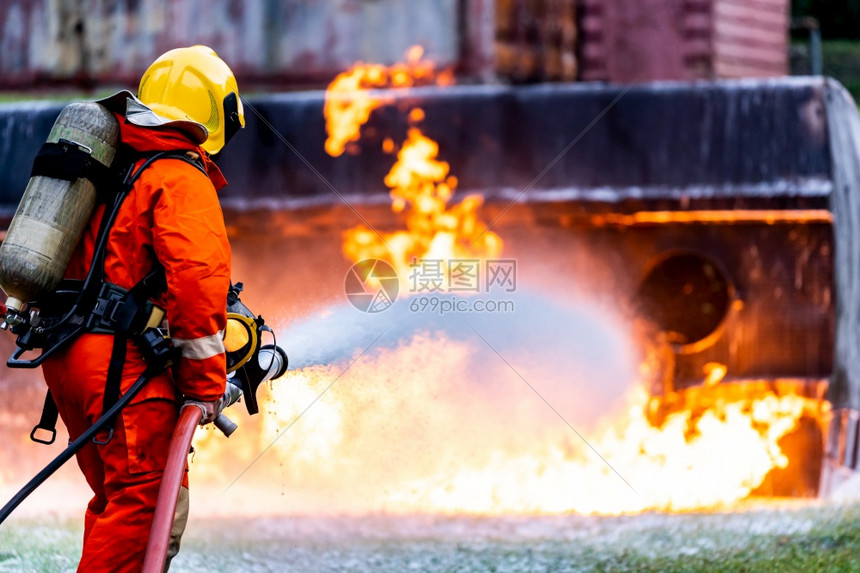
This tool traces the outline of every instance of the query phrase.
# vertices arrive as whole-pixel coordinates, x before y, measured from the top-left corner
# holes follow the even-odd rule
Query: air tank
[[[92,214],[96,201],[96,189],[91,181],[83,177],[70,181],[44,176],[32,176],[29,182],[0,248],[0,287],[8,295],[6,306],[12,311],[20,311],[24,303],[35,301],[43,294],[54,290],[64,275],[72,254]],[[119,126],[113,115],[105,108],[93,102],[72,103],[64,108],[56,120],[46,142],[75,146],[89,153],[92,158],[109,168],[115,156],[119,139]]]

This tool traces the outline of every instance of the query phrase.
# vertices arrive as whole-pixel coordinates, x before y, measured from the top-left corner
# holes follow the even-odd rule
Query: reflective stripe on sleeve
[[[193,339],[172,338],[174,346],[180,350],[183,358],[202,360],[216,356],[225,352],[225,348],[223,342],[223,331],[219,331],[217,334]]]

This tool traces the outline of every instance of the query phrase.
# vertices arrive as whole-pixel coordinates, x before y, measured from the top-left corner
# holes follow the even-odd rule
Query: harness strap
[[[166,279],[163,266],[159,266],[131,288],[113,309],[107,320],[102,316],[101,324],[112,326],[114,336],[111,357],[109,364],[103,399],[103,412],[108,412],[119,400],[121,392],[121,383],[127,348],[127,342],[130,336],[137,336],[145,330],[151,317],[152,305],[148,304],[148,299],[166,288]],[[115,418],[111,418],[106,421],[104,429],[108,431],[107,437],[102,440],[97,435],[92,441],[98,445],[106,445],[113,438]]]
[[[156,327],[160,324],[164,314],[163,310],[153,304],[148,300],[166,291],[166,279],[163,267],[159,263],[156,268],[129,290],[110,283],[104,283],[86,323],[87,331],[95,333],[106,333],[123,332],[132,337],[141,334],[147,327]]]
[[[159,266],[127,292],[106,282],[104,291],[117,292],[125,296],[107,297],[101,296],[97,299],[96,308],[101,308],[104,312],[93,315],[95,326],[86,329],[91,332],[110,333],[114,335],[114,339],[103,399],[103,413],[108,411],[120,400],[121,382],[129,335],[137,335],[146,329],[156,307],[148,303],[148,298],[166,289],[166,280],[163,266]],[[40,420],[30,433],[31,441],[50,445],[55,441],[58,412],[56,404],[51,393],[47,390]],[[101,445],[107,444],[113,438],[113,425],[115,420],[111,418],[106,421],[107,436],[102,439],[99,434],[93,438],[94,443]],[[39,437],[40,431],[49,432],[50,438]]]
[[[164,158],[167,158],[180,160],[193,166],[203,173],[208,178],[210,178],[203,163],[202,159],[198,158],[196,153],[190,152],[181,152],[179,153],[175,153],[164,156]]]
[[[121,382],[123,369],[126,356],[128,338],[125,333],[118,332],[114,334],[112,351],[110,360],[108,370],[103,398],[103,412],[107,412],[119,401],[121,389]],[[107,419],[102,429],[109,431],[107,437],[103,440],[97,435],[93,437],[93,442],[98,445],[104,445],[110,442],[114,434],[114,427],[115,417]]]
[[[32,441],[48,445],[52,444],[55,440],[56,436],[56,426],[59,414],[56,403],[50,391],[47,391],[40,419],[38,423],[31,432],[30,437]],[[40,429],[50,433],[50,438],[41,438],[36,434]]]
[[[137,335],[143,331],[149,319],[148,315],[144,318],[142,312],[149,297],[159,293],[155,289],[166,289],[166,279],[162,265],[157,265],[156,269],[151,272],[133,287],[122,300],[120,304],[115,305],[106,320],[101,320],[102,325],[114,329],[114,339],[103,398],[103,413],[108,411],[118,402],[120,395],[122,374],[126,356],[127,342],[130,335]],[[120,207],[128,192],[143,172],[159,158],[176,158],[195,164],[185,153],[160,152],[150,157],[135,171],[127,176],[123,191],[118,195],[111,213],[103,215],[99,231],[99,244],[92,263],[103,286],[102,291],[111,285],[104,282],[104,266],[107,238]],[[95,444],[102,445],[109,443],[113,436],[115,418],[110,418],[103,427],[109,433],[103,440],[97,436],[92,439]]]
[[[118,182],[112,170],[91,156],[91,151],[74,142],[61,139],[59,142],[51,142],[43,144],[34,160],[30,176],[42,176],[69,181],[73,181],[79,178],[85,178],[89,180],[97,187],[104,187]]]

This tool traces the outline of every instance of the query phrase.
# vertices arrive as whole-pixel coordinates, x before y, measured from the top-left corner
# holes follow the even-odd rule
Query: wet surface
[[[794,502],[751,502],[731,513],[663,514],[611,517],[558,516],[552,517],[476,517],[408,516],[227,518],[192,518],[172,572],[244,571],[253,572],[314,571],[604,571],[679,570],[736,570],[737,563],[748,563],[748,570],[778,570],[784,559],[797,563],[800,550],[807,556],[838,554],[858,526],[858,505],[823,505]],[[65,571],[73,568],[79,548],[79,527],[66,521],[64,525],[30,520],[14,522],[0,529],[0,571]]]

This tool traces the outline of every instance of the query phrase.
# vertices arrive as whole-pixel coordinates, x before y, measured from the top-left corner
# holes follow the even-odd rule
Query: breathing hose
[[[139,392],[149,380],[149,379],[162,369],[147,369],[135,382],[101,418],[76,439],[60,454],[35,476],[0,509],[0,524],[36,489],[42,484],[104,428]]]

